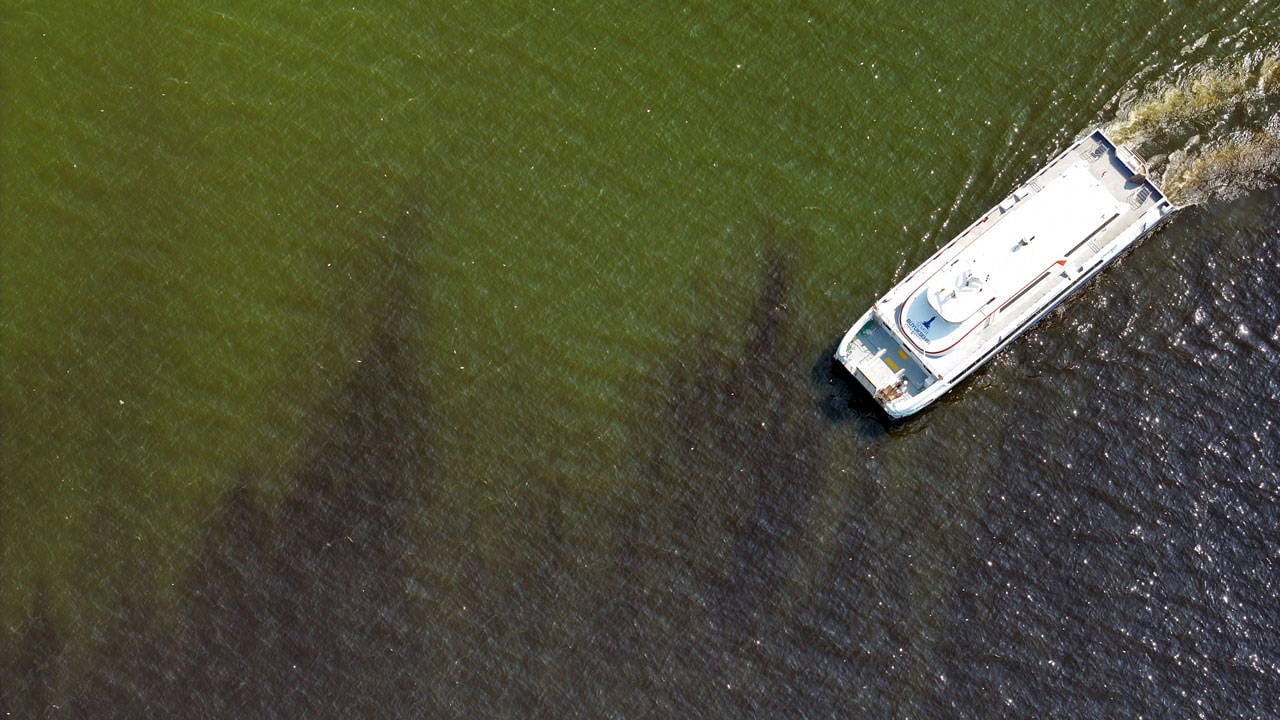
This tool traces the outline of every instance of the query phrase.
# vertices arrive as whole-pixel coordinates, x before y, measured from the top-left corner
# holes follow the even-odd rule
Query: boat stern
[[[837,347],[835,357],[857,381],[891,417],[900,418],[915,412],[919,393],[931,384],[932,377],[875,316],[874,311],[868,311],[848,331]]]

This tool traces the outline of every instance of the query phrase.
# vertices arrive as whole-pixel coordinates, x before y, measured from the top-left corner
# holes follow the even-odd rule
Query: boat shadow
[[[838,343],[832,343],[815,359],[811,372],[811,382],[820,394],[820,409],[824,417],[833,424],[850,426],[863,439],[873,439],[896,433],[910,422],[891,418],[857,382],[849,372],[834,358]]]

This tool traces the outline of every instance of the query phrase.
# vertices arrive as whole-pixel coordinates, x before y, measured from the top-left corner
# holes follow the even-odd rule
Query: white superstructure
[[[836,357],[894,418],[915,413],[950,389],[1087,281],[1117,255],[1155,227],[1177,208],[1148,177],[1140,159],[1098,129],[1072,145],[881,297],[850,329],[838,346]]]

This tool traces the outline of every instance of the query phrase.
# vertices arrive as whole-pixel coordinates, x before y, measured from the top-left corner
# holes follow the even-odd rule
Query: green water
[[[1276,10],[1243,0],[1209,8],[1191,3],[782,3],[750,8],[722,4],[290,3],[4,3],[0,13],[0,376],[0,453],[0,636],[15,633],[37,604],[60,626],[90,632],[138,584],[162,606],[179,596],[192,558],[230,488],[248,484],[267,507],[287,496],[316,438],[334,421],[336,395],[368,357],[388,313],[406,327],[414,387],[422,387],[433,485],[412,489],[424,508],[440,497],[465,519],[458,542],[500,565],[531,497],[557,496],[568,545],[608,550],[620,543],[617,526],[598,520],[646,462],[645,433],[670,413],[682,369],[738,365],[776,265],[786,269],[784,370],[800,381],[768,388],[810,397],[810,369],[871,299],[1088,126],[1112,123],[1151,86],[1174,84],[1199,63],[1265,53],[1277,41]],[[815,558],[832,545],[850,491],[840,480],[863,457],[847,426],[804,425],[824,451],[809,462],[819,482],[807,535]],[[931,420],[896,431],[873,461],[887,498],[872,514],[894,516],[931,484],[913,464]],[[955,444],[940,453],[974,470],[953,492],[959,518],[997,465]],[[929,615],[947,581],[922,571],[915,613]],[[962,531],[942,521],[916,543],[943,549]],[[425,508],[406,521],[411,536],[432,537],[438,518]],[[807,588],[824,570],[799,563],[787,587]],[[958,419],[960,435],[980,433],[984,421]],[[449,561],[424,561],[438,580]]]

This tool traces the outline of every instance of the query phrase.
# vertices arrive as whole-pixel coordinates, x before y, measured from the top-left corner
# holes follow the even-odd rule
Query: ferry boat
[[[1178,208],[1147,175],[1145,164],[1132,150],[1111,140],[1102,130],[1094,130],[1066,149],[877,300],[848,331],[837,347],[836,357],[892,418],[904,418],[922,409],[951,389],[1077,290],[1117,256],[1153,230]]]

